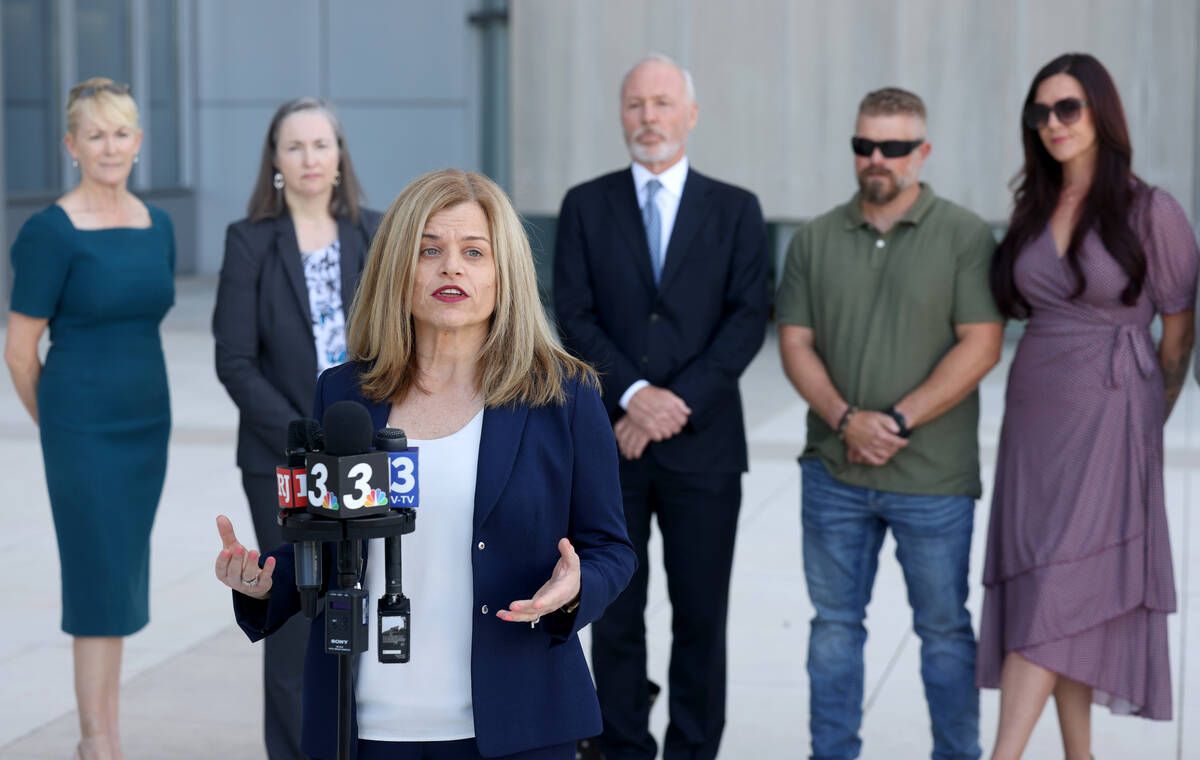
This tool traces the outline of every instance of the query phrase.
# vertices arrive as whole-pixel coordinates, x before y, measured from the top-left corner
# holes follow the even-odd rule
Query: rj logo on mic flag
[[[406,450],[398,452],[388,452],[390,465],[389,470],[389,485],[391,507],[419,507],[418,462],[418,447],[410,447]]]
[[[284,467],[276,467],[278,505],[282,508],[290,507],[292,504],[291,489],[292,479],[290,473],[290,468]]]
[[[278,504],[281,509],[302,509],[307,506],[306,496],[307,492],[305,480],[306,472],[304,468],[294,468],[280,465],[276,470]]]

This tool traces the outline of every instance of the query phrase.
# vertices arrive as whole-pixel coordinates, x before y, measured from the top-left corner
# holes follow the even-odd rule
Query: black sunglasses
[[[77,98],[84,98],[92,96],[100,92],[107,92],[119,95],[130,94],[130,85],[122,83],[113,83],[111,84],[91,85],[81,88],[76,95]]]
[[[1069,125],[1075,122],[1080,118],[1083,108],[1087,105],[1087,101],[1077,98],[1072,97],[1059,100],[1051,106],[1039,103],[1030,103],[1025,106],[1023,113],[1023,121],[1030,130],[1037,130],[1048,125],[1051,112],[1053,112],[1062,125]]]
[[[874,141],[854,135],[851,139],[851,144],[854,154],[863,157],[870,157],[877,147],[884,158],[898,158],[906,156],[925,142],[924,138],[910,141],[894,140]]]

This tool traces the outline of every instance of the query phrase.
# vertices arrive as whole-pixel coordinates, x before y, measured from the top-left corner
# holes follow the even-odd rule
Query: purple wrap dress
[[[1128,277],[1093,230],[1083,242],[1079,260],[1088,282],[1085,292],[1071,301],[1075,280],[1048,227],[1018,255],[1014,275],[1018,289],[1031,306],[1031,315],[1011,366],[997,462],[984,573],[985,596],[978,651],[977,680],[982,687],[998,687],[1005,653],[1016,651],[1034,663],[1093,688],[1093,701],[1119,713],[1166,720],[1172,716],[1166,617],[1177,608],[1163,485],[1164,382],[1149,327],[1154,315],[1193,310],[1199,255],[1192,230],[1179,204],[1167,193],[1140,185],[1132,225],[1147,255],[1147,277],[1137,303],[1126,307],[1119,299]]]

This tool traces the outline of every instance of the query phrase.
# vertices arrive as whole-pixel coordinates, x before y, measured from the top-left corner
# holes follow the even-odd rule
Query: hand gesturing
[[[274,557],[268,557],[261,569],[258,565],[259,552],[253,550],[247,551],[243,545],[238,542],[230,520],[221,514],[217,519],[217,527],[223,546],[217,557],[215,567],[216,576],[222,583],[247,596],[258,599],[263,599],[267,597],[272,586],[272,576],[275,565]]]
[[[512,602],[508,608],[497,612],[497,617],[508,622],[529,622],[534,625],[541,616],[555,611],[572,601],[580,592],[580,560],[569,540],[564,537],[558,543],[560,557],[554,568],[548,581],[534,594],[532,599],[525,599]]]

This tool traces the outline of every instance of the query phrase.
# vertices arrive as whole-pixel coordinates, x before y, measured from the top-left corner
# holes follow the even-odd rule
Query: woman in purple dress
[[[1067,760],[1090,757],[1090,704],[1106,704],[1113,712],[1163,720],[1171,719],[1166,617],[1176,606],[1163,488],[1163,425],[1180,391],[1193,338],[1192,314],[1199,257],[1192,231],[1178,203],[1164,191],[1147,185],[1131,173],[1131,149],[1120,99],[1108,71],[1089,54],[1067,54],[1049,63],[1036,75],[1025,101],[1022,131],[1025,157],[1010,227],[993,260],[992,283],[998,306],[1010,317],[1029,318],[1009,375],[984,570],[985,597],[977,665],[979,686],[1001,688],[1001,708],[994,760],[1019,757],[1049,696],[1054,694]],[[1149,328],[1156,313],[1162,318],[1162,337],[1156,349]]]

